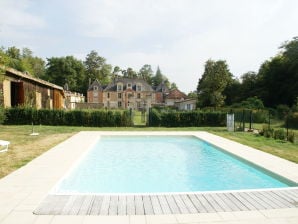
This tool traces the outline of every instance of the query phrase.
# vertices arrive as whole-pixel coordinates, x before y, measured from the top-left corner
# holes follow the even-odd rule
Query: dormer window
[[[93,91],[97,91],[98,90],[98,86],[93,86]]]
[[[136,89],[138,91],[142,91],[142,85],[141,84],[137,84]]]
[[[122,83],[118,83],[117,86],[117,91],[122,91],[123,90],[123,86]]]
[[[132,88],[132,84],[130,83],[127,84],[127,89],[131,89]]]

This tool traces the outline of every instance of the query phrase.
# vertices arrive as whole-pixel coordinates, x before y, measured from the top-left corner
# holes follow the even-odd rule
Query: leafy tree
[[[209,59],[205,65],[205,70],[202,76],[199,80],[197,88],[199,106],[204,107],[221,107],[224,103],[225,97],[223,94],[223,92],[227,86],[232,80],[232,75],[229,70],[228,66],[224,60],[214,61]]]
[[[235,103],[240,102],[243,97],[241,93],[242,85],[238,79],[232,79],[228,84],[224,90],[223,93],[224,96],[226,96],[225,100],[225,104],[227,105],[231,105]]]
[[[99,80],[101,84],[107,84],[110,82],[112,66],[106,63],[106,59],[103,57],[99,56],[97,52],[93,50],[86,56],[84,63],[84,64],[86,68],[86,77],[85,83],[88,83],[89,79],[93,80],[97,79]]]
[[[34,57],[32,51],[28,48],[24,48],[21,50],[15,47],[9,47],[5,53],[3,48],[2,47],[1,53],[2,57],[6,57],[5,62],[6,65],[19,71],[26,72],[24,71],[28,72],[33,76],[43,78],[43,77],[45,73],[45,63],[43,59],[38,57]]]
[[[85,75],[85,68],[82,61],[81,61],[77,59],[72,56],[67,56],[65,57],[59,57],[61,58],[56,57],[48,58],[47,61],[46,79],[51,82],[61,86],[63,86],[67,83],[71,91],[84,92],[86,92],[87,88],[86,90],[87,83],[83,82],[86,80]]]
[[[188,93],[188,97],[191,98],[196,99],[198,97],[196,91],[192,91]]]
[[[139,72],[138,76],[143,79],[150,85],[152,85],[153,79],[153,71],[151,65],[147,64],[146,64],[144,65],[143,65]]]
[[[259,91],[258,95],[264,102],[265,106],[271,107],[275,107],[280,104],[291,106],[295,103],[296,98],[298,94],[298,38],[294,36],[293,40],[285,42],[281,47],[281,52],[277,55],[269,60],[265,61],[261,66],[258,73],[258,79]]]
[[[121,70],[119,66],[115,66],[111,75],[111,78],[114,79],[120,77],[120,74]]]
[[[170,89],[173,90],[174,89],[178,89],[178,88],[175,82],[171,83]]]
[[[129,67],[128,69],[127,67],[126,73],[126,77],[131,78],[136,78],[137,76],[137,72],[133,70],[133,69]]]
[[[4,48],[2,46],[0,49],[0,64],[3,65],[8,65],[9,61],[9,57],[6,53]],[[0,73],[1,75],[1,70]]]
[[[254,97],[250,97],[245,100],[239,103],[232,105],[232,107],[239,107],[249,109],[258,109],[256,110],[264,109],[264,105],[262,101],[262,100],[258,99],[260,98]]]
[[[23,48],[22,51],[21,55],[21,59],[20,59],[22,67],[22,71],[27,71],[32,75],[39,78],[43,78],[43,77],[45,74],[45,61],[41,58],[33,56],[33,52],[28,48]]]
[[[289,72],[287,69],[286,64],[282,55],[274,56],[270,61],[267,61],[262,64],[258,74],[260,81],[261,90],[260,97],[264,102],[267,107],[274,107],[280,104],[285,104],[290,105],[291,97],[291,91],[289,91],[289,86],[293,85],[292,81],[289,76],[290,76]]]
[[[8,56],[9,60],[7,65],[10,67],[20,71],[24,71],[21,61],[21,54],[20,49],[17,48],[13,46],[14,47],[9,47],[6,51],[6,55]]]
[[[258,82],[259,82],[257,73],[251,71],[246,73],[241,76],[242,82],[240,94],[242,99],[240,100],[243,100],[249,97],[256,96],[258,91]]]

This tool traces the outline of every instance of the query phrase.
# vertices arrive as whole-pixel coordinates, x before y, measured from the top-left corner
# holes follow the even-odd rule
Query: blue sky
[[[204,63],[210,58],[216,60],[222,59],[226,60],[233,75],[237,77],[248,71],[257,71],[261,63],[278,53],[278,47],[285,41],[297,36],[298,18],[298,1],[293,0],[161,0],[20,0],[0,0],[0,45],[6,47],[15,46],[20,48],[28,47],[38,56],[45,58],[72,55],[83,60],[91,50],[95,50],[113,66],[117,65],[123,68],[131,67],[135,70],[139,70],[144,64],[150,64],[155,69],[159,65],[163,73],[183,91],[188,92],[195,89],[198,81],[204,70]]]

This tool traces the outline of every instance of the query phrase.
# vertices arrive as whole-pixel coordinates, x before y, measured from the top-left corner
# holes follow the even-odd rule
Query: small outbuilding
[[[63,87],[56,85],[38,78],[32,76],[26,72],[21,72],[11,68],[5,67],[0,65],[1,72],[0,83],[0,89],[1,95],[0,102],[2,101],[4,107],[24,106],[28,106],[33,107],[39,109],[45,108],[52,109],[62,109],[64,106],[64,92]]]

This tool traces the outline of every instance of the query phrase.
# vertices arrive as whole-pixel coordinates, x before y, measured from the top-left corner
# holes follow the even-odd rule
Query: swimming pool
[[[53,191],[58,194],[91,193],[89,194],[112,193],[150,193],[173,192],[208,191],[248,189],[275,188],[294,186],[291,182],[273,175],[266,171],[241,160],[212,145],[193,136],[102,136],[95,146],[91,148],[81,160],[60,182]]]

